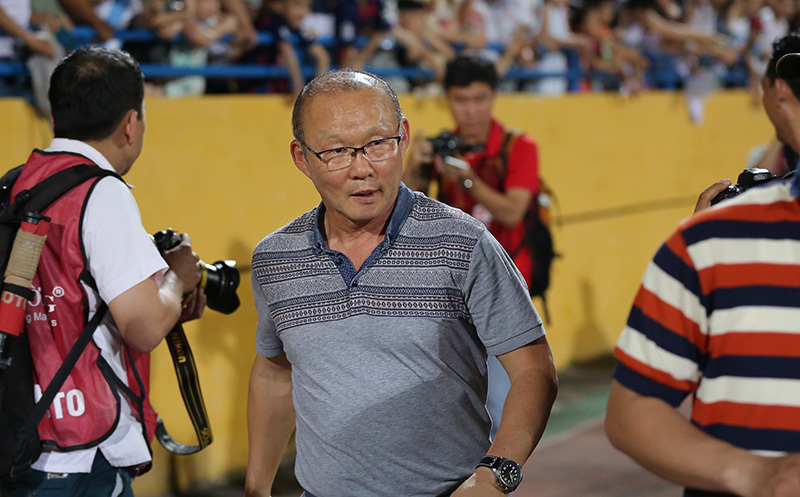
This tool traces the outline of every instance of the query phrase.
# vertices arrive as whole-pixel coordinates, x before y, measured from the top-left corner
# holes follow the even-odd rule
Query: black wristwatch
[[[497,482],[503,491],[507,493],[514,491],[522,481],[522,471],[520,465],[512,460],[506,458],[494,456],[486,456],[481,459],[475,468],[483,466],[490,468],[495,473]]]

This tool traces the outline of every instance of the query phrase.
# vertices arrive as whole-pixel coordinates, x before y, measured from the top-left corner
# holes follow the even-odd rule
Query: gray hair
[[[304,87],[295,101],[292,114],[292,130],[294,138],[304,143],[304,137],[301,120],[303,110],[308,101],[318,95],[351,92],[368,89],[372,89],[386,94],[393,102],[399,124],[404,118],[396,92],[381,78],[371,73],[352,69],[340,69],[317,76]]]

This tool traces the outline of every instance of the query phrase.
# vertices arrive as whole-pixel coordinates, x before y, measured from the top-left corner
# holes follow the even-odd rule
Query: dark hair
[[[303,109],[309,99],[321,94],[347,92],[370,89],[385,93],[391,100],[394,105],[399,125],[403,118],[402,112],[396,92],[381,78],[368,72],[351,69],[341,69],[322,74],[316,77],[303,88],[295,101],[292,114],[292,130],[294,138],[302,142],[305,141],[301,122]]]
[[[494,65],[489,59],[476,55],[460,55],[448,63],[446,67],[444,82],[445,91],[453,87],[465,87],[470,85],[475,82],[481,82],[486,83],[493,89],[497,88],[499,81],[498,74]]]
[[[101,140],[110,136],[129,110],[136,110],[141,120],[144,91],[144,79],[138,63],[126,52],[98,47],[90,47],[77,50],[61,60],[51,76],[48,94],[53,120],[55,137],[87,141]]]
[[[778,78],[776,67],[778,60],[785,55],[789,53],[796,53],[800,52],[800,32],[795,31],[777,40],[773,44],[773,52],[768,62],[765,74],[769,80],[771,84],[774,84],[776,78]],[[796,98],[800,99],[800,79],[783,80],[788,84]]]

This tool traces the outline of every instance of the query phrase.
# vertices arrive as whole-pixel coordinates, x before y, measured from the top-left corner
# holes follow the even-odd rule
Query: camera
[[[435,154],[443,158],[461,153],[465,151],[461,136],[445,129],[437,136],[428,139],[431,143]]]
[[[734,197],[748,189],[771,181],[780,177],[772,174],[768,169],[760,168],[745,168],[739,175],[737,179],[737,183],[729,186],[724,190],[717,194],[711,201],[712,206],[723,200]]]
[[[239,272],[235,266],[235,261],[229,260],[221,260],[209,265],[201,260],[199,264],[201,271],[201,279],[198,287],[203,291],[207,298],[207,306],[212,309],[225,314],[229,314],[239,308],[240,302],[236,293],[240,280]],[[179,245],[182,237],[171,229],[167,229],[154,234],[153,238],[159,252],[163,253]]]

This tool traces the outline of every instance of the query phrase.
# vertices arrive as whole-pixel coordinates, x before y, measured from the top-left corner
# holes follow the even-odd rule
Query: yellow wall
[[[582,95],[551,99],[531,96],[502,96],[495,111],[508,125],[529,132],[540,144],[542,172],[556,193],[563,224],[554,229],[558,251],[564,256],[556,262],[548,303],[552,320],[547,331],[558,366],[610,351],[624,323],[641,274],[658,245],[692,209],[698,192],[722,177],[736,178],[751,147],[769,140],[773,133],[765,116],[744,92],[719,92],[707,102],[705,121],[699,125],[690,124],[681,94],[653,93],[627,99],[614,95]],[[143,154],[127,178],[134,186],[145,226],[151,232],[170,227],[190,233],[197,252],[207,263],[226,258],[248,265],[252,249],[261,237],[314,206],[319,200],[309,181],[293,167],[289,156],[290,104],[285,98],[270,96],[234,96],[147,101],[147,137]],[[247,272],[240,287],[241,308],[229,317],[209,310],[202,319],[185,327],[196,358],[216,441],[199,455],[174,458],[181,486],[190,481],[215,481],[244,469],[247,452],[245,414],[248,371],[254,355],[254,313]],[[24,161],[31,148],[47,146],[50,136],[46,125],[20,100],[0,100],[0,159],[8,168]],[[177,439],[192,444],[194,435],[183,409],[166,346],[161,345],[154,355],[153,402]],[[440,100],[406,96],[400,99],[413,131],[424,127],[430,135],[452,124]],[[166,489],[172,457],[156,446],[156,464],[152,473],[136,481],[138,496],[157,495]],[[592,221],[591,214],[614,213]]]

